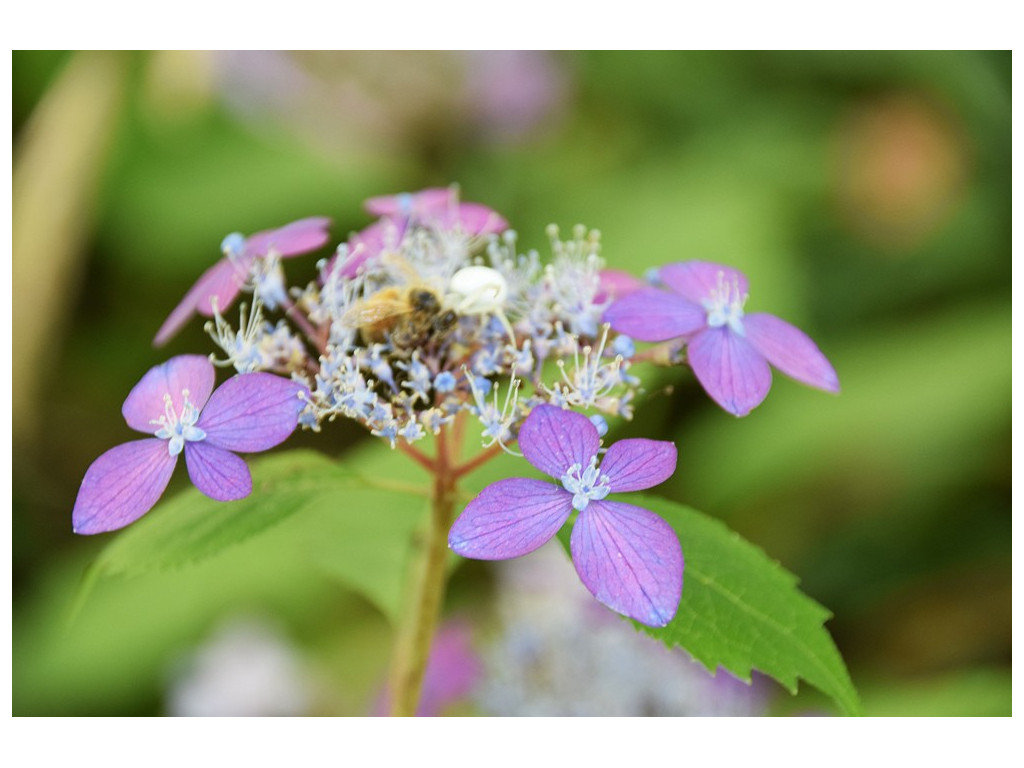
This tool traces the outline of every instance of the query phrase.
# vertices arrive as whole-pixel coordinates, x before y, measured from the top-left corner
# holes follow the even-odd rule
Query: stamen
[[[169,441],[168,449],[170,456],[176,456],[182,452],[186,441],[196,442],[205,439],[206,435],[205,431],[195,426],[200,412],[189,399],[190,392],[185,388],[182,392],[183,403],[180,415],[175,412],[173,399],[169,393],[165,393],[163,397],[164,407],[164,414],[157,419],[151,420],[151,424],[160,425],[159,429],[154,433],[156,437]]]
[[[582,512],[592,500],[599,500],[605,498],[611,491],[607,476],[601,473],[597,467],[597,456],[595,455],[585,469],[578,463],[572,464],[561,478],[562,486],[573,495],[573,507],[577,510]]]
[[[512,438],[511,426],[517,419],[518,396],[521,380],[516,377],[514,367],[510,372],[509,386],[502,407],[498,407],[498,391],[500,387],[497,383],[492,388],[494,402],[488,403],[485,394],[464,365],[463,369],[469,383],[476,405],[473,410],[485,429],[480,435],[490,440],[482,444],[485,448],[497,443],[507,453],[517,456],[521,455],[507,447],[506,442]]]
[[[204,329],[214,342],[228,356],[222,361],[211,356],[211,362],[218,367],[234,366],[239,373],[246,373],[256,371],[263,367],[263,356],[261,350],[261,342],[265,334],[262,312],[262,303],[259,296],[255,296],[250,308],[244,303],[240,304],[239,319],[239,329],[237,334],[219,312],[215,301],[213,308],[214,320],[205,324]]]
[[[727,280],[724,272],[719,271],[717,285],[711,292],[703,304],[707,312],[707,323],[709,327],[716,328],[728,325],[731,330],[741,336],[745,335],[745,331],[742,321],[743,313],[743,307],[747,299],[747,294],[741,292],[738,279],[734,276],[731,282]]]

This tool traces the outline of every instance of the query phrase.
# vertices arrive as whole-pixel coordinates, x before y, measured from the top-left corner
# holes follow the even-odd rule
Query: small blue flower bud
[[[437,392],[444,393],[453,391],[457,383],[456,377],[450,372],[446,371],[443,371],[434,378],[434,388]]]
[[[624,358],[631,358],[635,353],[635,345],[633,341],[629,336],[623,335],[618,335],[613,342],[611,349],[616,355],[620,355]]]

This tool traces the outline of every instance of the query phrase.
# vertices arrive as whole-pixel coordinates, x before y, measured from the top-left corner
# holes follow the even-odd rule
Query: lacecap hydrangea
[[[610,419],[631,419],[643,386],[631,367],[636,360],[690,364],[704,389],[726,410],[741,417],[763,400],[770,384],[769,364],[810,385],[835,392],[839,382],[827,359],[803,333],[771,315],[743,315],[747,278],[733,268],[696,261],[667,265],[645,280],[605,267],[599,233],[577,225],[565,238],[555,225],[548,228],[551,257],[518,249],[517,236],[503,216],[486,206],[461,200],[456,186],[369,199],[365,208],[375,219],[318,262],[318,278],[304,286],[288,286],[284,261],[321,249],[329,240],[329,218],[311,217],[248,236],[232,233],[222,242],[222,256],[180,301],[155,336],[156,345],[166,344],[195,312],[212,318],[205,327],[219,350],[211,362],[235,374],[213,394],[213,375],[204,358],[177,357],[147,373],[144,400],[135,390],[124,406],[129,425],[161,441],[129,451],[142,469],[121,468],[105,454],[87,473],[75,507],[76,532],[93,533],[123,527],[149,510],[163,491],[178,454],[184,451],[195,485],[215,499],[239,499],[252,489],[244,463],[230,451],[265,450],[300,428],[317,431],[338,418],[349,419],[451,483],[503,451],[521,456],[555,483],[513,477],[491,485],[467,506],[450,531],[449,544],[458,554],[490,560],[520,556],[540,545],[572,519],[571,552],[581,580],[602,603],[643,623],[662,627],[676,614],[683,584],[684,550],[671,527],[648,510],[605,496],[654,486],[671,476],[677,460],[674,444],[638,438],[601,446]],[[426,454],[418,444],[431,434],[449,444],[475,431],[481,446],[475,457],[458,463]],[[274,416],[262,422],[257,410],[227,407],[222,391],[243,393]],[[228,313],[241,295],[237,327]],[[638,352],[636,341],[660,342]],[[233,427],[248,440],[227,436]]]

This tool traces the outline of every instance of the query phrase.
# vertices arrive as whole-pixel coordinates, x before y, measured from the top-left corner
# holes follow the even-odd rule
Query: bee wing
[[[356,328],[375,324],[396,316],[409,313],[410,309],[408,303],[400,299],[375,299],[371,302],[364,301],[349,309],[342,317],[342,324],[348,327]]]

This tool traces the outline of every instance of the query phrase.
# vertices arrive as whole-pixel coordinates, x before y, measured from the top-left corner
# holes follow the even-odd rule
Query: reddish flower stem
[[[404,441],[397,443],[400,449],[433,475],[429,527],[423,540],[419,542],[418,562],[412,572],[408,600],[396,638],[389,683],[392,716],[414,716],[420,699],[424,674],[443,605],[447,575],[448,534],[456,511],[457,485],[458,479],[502,452],[500,446],[493,446],[474,458],[457,466],[455,462],[460,452],[464,424],[457,418],[450,435],[448,426],[442,426],[437,436],[437,455],[432,459]]]
[[[452,469],[452,474],[456,480],[471,472],[495,457],[500,454],[503,450],[501,445],[496,443],[475,457]]]
[[[326,353],[326,329],[318,329],[311,324],[307,318],[290,299],[286,298],[282,302],[285,313],[303,332],[312,344],[322,353]]]
[[[414,446],[403,440],[399,440],[396,444],[398,449],[414,460],[418,464],[431,474],[435,474],[436,465],[435,460],[427,456]],[[439,438],[439,447],[440,445],[440,436]]]
[[[680,344],[677,340],[671,340],[666,342],[662,342],[656,345],[635,354],[629,359],[629,363],[650,362],[657,365],[666,366],[670,366],[676,364],[674,357],[678,351]]]

